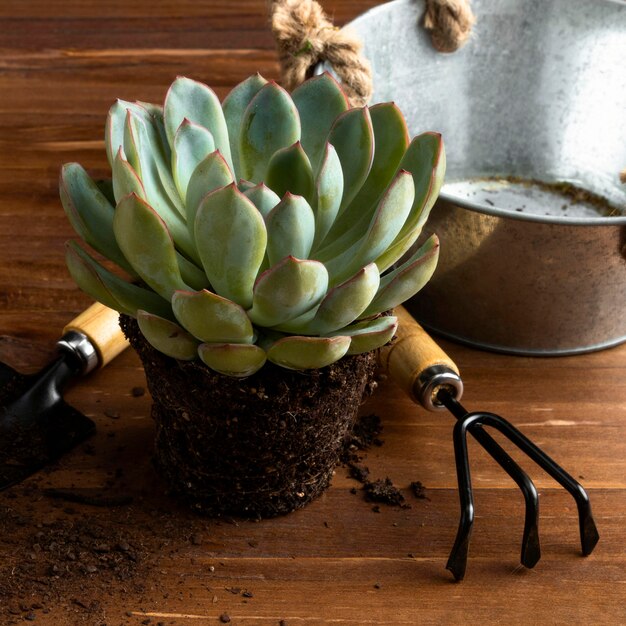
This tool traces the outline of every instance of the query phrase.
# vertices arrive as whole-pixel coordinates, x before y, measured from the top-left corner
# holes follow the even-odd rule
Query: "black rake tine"
[[[585,557],[591,554],[599,540],[599,534],[592,514],[590,501],[587,492],[577,481],[542,450],[508,421],[500,416],[494,414],[486,413],[482,422],[497,429],[536,463],[572,495],[577,505],[579,520],[579,527],[582,552]]]
[[[513,478],[523,492],[526,502],[531,504],[526,509],[524,535],[522,545],[522,564],[529,568],[534,566],[540,558],[540,552],[537,523],[538,509],[538,496],[533,482],[527,475],[491,437],[481,427],[482,421],[488,421],[494,425],[494,420],[502,420],[498,416],[487,413],[466,413],[464,417],[458,419],[453,432],[456,468],[461,511],[457,535],[446,566],[452,573],[457,582],[463,580],[466,571],[470,540],[474,517],[473,494],[467,444],[467,433],[470,432],[483,445],[480,439],[486,439],[486,450]]]
[[[525,502],[525,517],[520,560],[522,565],[530,569],[536,565],[541,557],[541,551],[538,527],[539,511],[539,499],[537,490],[535,485],[528,475],[484,429],[480,424],[473,424],[469,431],[479,443],[516,483],[523,495]]]
[[[533,568],[541,558],[540,540],[538,531],[539,509],[539,502],[538,493],[534,483],[527,474],[510,456],[489,433],[484,430],[479,421],[469,425],[468,430],[477,441],[485,450],[515,482],[522,493],[525,501],[525,518],[520,559],[522,565],[528,568]],[[468,413],[456,399],[443,388],[438,394],[438,398],[458,419],[481,414],[477,413]]]
[[[467,444],[467,429],[466,422],[469,417],[471,422],[472,416],[468,414],[454,425],[453,438],[458,489],[461,510],[458,528],[454,543],[447,562],[446,567],[453,574],[455,581],[459,582],[464,579],[474,518],[473,493],[472,489]]]

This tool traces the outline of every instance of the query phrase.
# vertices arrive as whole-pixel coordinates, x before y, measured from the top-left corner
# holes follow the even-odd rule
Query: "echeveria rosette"
[[[112,192],[94,183],[78,163],[64,165],[60,181],[61,198],[68,217],[83,241],[122,270],[122,274],[110,271],[76,241],[67,245],[67,263],[72,277],[83,290],[106,305],[136,318],[143,335],[157,350],[183,361],[199,358],[216,372],[241,377],[255,373],[268,360],[289,369],[323,368],[344,356],[374,350],[391,340],[397,326],[396,317],[382,314],[415,294],[432,276],[438,257],[438,241],[434,235],[408,259],[402,260],[416,241],[442,184],[446,161],[440,135],[426,132],[410,141],[404,118],[393,102],[351,109],[340,87],[329,74],[309,79],[291,94],[256,74],[237,86],[221,104],[209,86],[181,77],[171,85],[163,106],[118,101],[111,107],[106,126],[106,151],[112,170]]]

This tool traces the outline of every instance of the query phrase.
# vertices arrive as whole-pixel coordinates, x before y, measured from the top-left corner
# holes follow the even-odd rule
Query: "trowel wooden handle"
[[[66,325],[63,332],[76,331],[87,336],[97,353],[100,367],[104,367],[117,356],[129,345],[118,324],[119,313],[99,303],[95,303],[76,317],[70,323]]]
[[[410,397],[430,410],[438,410],[442,407],[436,400],[436,394],[442,386],[450,387],[458,400],[462,393],[462,384],[457,366],[416,321],[403,306],[397,306],[394,311],[399,323],[396,333],[396,340],[390,345],[381,350],[380,361],[382,366],[406,392]]]

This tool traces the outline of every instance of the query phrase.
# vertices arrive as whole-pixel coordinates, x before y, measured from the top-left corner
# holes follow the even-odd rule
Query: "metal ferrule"
[[[414,386],[414,392],[417,398],[424,408],[430,411],[443,411],[447,408],[437,399],[437,395],[442,388],[447,390],[456,401],[461,399],[463,392],[463,383],[461,378],[455,371],[448,367],[443,365],[434,365],[424,370],[415,381]]]
[[[96,369],[99,363],[99,359],[98,354],[92,342],[85,334],[72,330],[70,330],[63,335],[56,345],[59,350],[69,352],[81,363],[81,373],[86,374]]]

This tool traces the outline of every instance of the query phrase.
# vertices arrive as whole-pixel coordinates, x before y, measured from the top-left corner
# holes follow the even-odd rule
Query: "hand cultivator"
[[[434,342],[402,306],[394,309],[399,321],[398,339],[382,353],[383,364],[411,397],[429,411],[448,410],[457,420],[453,433],[456,469],[461,510],[458,532],[446,566],[458,582],[464,578],[474,517],[474,502],[466,435],[471,434],[478,442],[515,482],[523,493],[526,509],[521,554],[521,564],[529,568],[535,567],[541,556],[538,528],[539,503],[537,489],[528,475],[483,427],[488,426],[497,430],[545,471],[570,493],[576,502],[578,511],[582,553],[587,557],[592,551],[600,538],[592,515],[588,494],[580,484],[535,444],[503,417],[489,412],[469,412],[460,403],[463,390],[463,383],[455,364]]]

